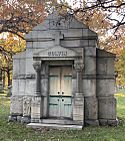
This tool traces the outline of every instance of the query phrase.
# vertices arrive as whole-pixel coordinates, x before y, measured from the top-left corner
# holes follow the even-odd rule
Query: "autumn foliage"
[[[14,55],[21,52],[25,50],[25,41],[20,38],[19,37],[14,35],[14,34],[9,33],[6,38],[1,38],[0,43],[0,67],[2,71],[3,83],[4,86],[5,84],[5,82],[6,76],[8,81],[7,83],[8,87],[11,83],[12,73],[13,54]]]
[[[43,20],[45,16],[44,11],[44,7],[42,3],[35,0],[4,0],[0,0],[0,33],[7,32],[9,32],[17,35],[23,38],[22,33],[28,33],[34,26],[43,21]]]

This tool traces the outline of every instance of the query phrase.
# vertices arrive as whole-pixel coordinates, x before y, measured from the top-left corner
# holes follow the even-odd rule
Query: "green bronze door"
[[[71,118],[72,116],[72,100],[71,96],[72,92],[72,68],[71,66],[68,66],[64,67],[50,67],[49,76],[49,117],[67,118]]]

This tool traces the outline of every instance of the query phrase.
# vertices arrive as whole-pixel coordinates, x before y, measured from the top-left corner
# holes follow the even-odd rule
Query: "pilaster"
[[[36,96],[32,97],[31,102],[31,122],[40,122],[40,120],[42,116],[43,106],[43,102],[42,102],[43,100],[41,92],[41,67],[42,69],[41,65],[41,61],[35,61],[33,64],[33,66],[36,72],[36,86],[35,95]]]
[[[39,123],[42,116],[42,107],[43,109],[42,105],[42,101],[41,97],[37,96],[33,97],[32,96],[31,105],[31,122]]]
[[[35,93],[36,95],[40,95],[41,93],[41,73],[40,75],[41,71],[41,62],[39,61],[35,61],[33,64],[33,66],[36,72],[36,89]]]
[[[73,120],[82,122],[83,125],[84,123],[84,99],[82,85],[83,87],[82,83],[83,85],[82,78],[82,74],[84,66],[83,61],[82,59],[77,58],[74,62],[74,66],[76,73],[76,92],[74,97],[74,101],[73,114]]]

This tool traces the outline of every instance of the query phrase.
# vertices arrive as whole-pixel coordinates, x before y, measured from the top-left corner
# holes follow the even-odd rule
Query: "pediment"
[[[33,28],[29,33],[25,35],[25,39],[28,40],[32,41],[32,40],[37,38],[37,41],[42,39],[42,40],[49,39],[51,38],[50,33],[54,31],[59,31],[64,32],[64,36],[66,36],[68,34],[72,36],[73,36],[77,33],[74,31],[79,30],[77,31],[78,33],[80,29],[82,33],[83,34],[79,36],[86,37],[86,36],[91,37],[97,37],[97,34],[89,29],[89,27],[84,24],[83,23],[83,22],[78,21],[72,14],[68,14],[66,18],[60,15],[55,11],[56,12],[54,12],[47,17],[44,21]],[[45,33],[45,37],[44,35]]]
[[[33,28],[33,31],[42,31],[46,30],[61,29],[59,30],[64,29],[69,29],[76,28],[80,29],[81,28],[88,29],[88,27],[84,24],[76,19],[74,16],[70,15],[68,15],[69,20],[66,20],[65,17],[62,16],[55,12],[53,13],[46,18],[42,23],[37,25],[37,26]]]
[[[38,52],[34,53],[33,57],[36,58],[72,58],[76,57],[81,56],[80,53],[77,52],[73,50],[69,49],[59,46],[54,46],[56,47],[52,47]]]

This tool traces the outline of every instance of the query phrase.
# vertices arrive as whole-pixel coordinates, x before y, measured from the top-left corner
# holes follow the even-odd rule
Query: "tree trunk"
[[[3,77],[2,75],[3,83],[3,89],[5,86],[5,71],[2,71],[3,75],[2,73]]]
[[[11,84],[10,75],[10,71],[11,70],[7,69],[7,73],[8,81],[8,86],[12,85]]]

